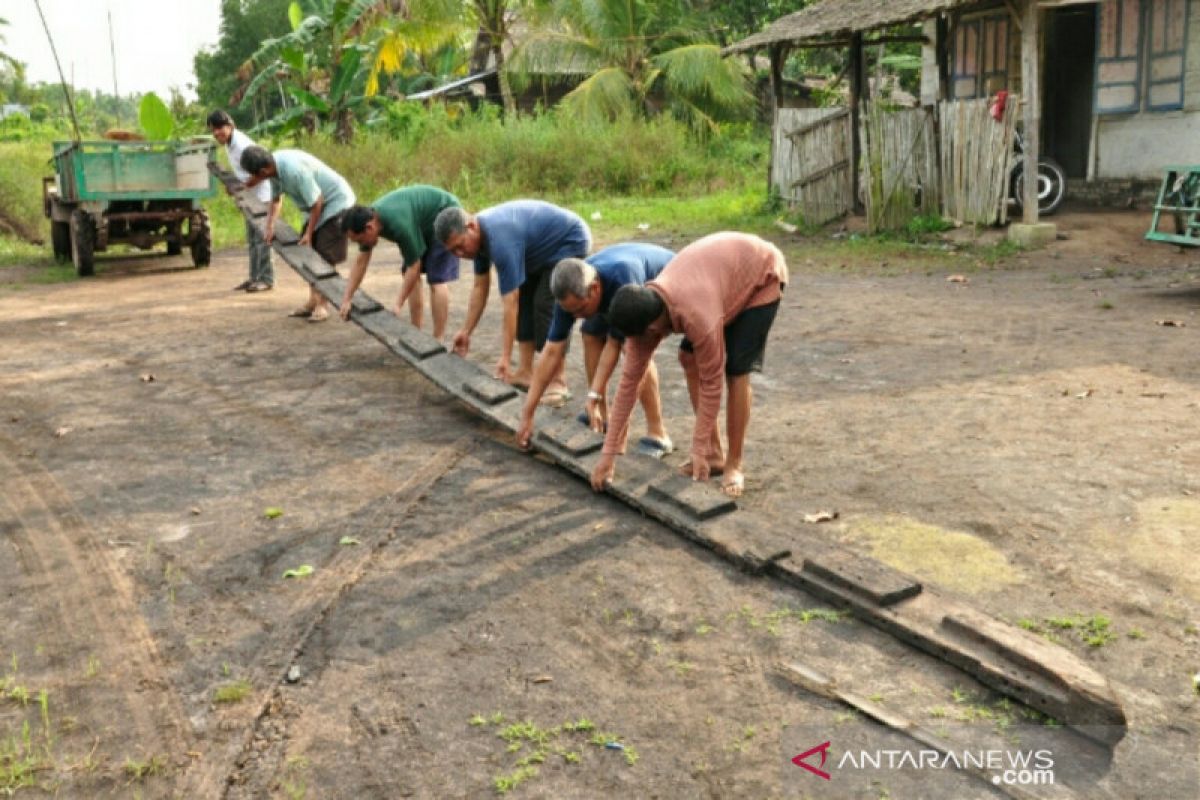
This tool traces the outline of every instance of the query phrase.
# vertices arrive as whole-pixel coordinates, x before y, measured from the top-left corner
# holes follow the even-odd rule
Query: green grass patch
[[[214,703],[221,704],[234,704],[242,701],[250,694],[252,687],[250,683],[244,680],[239,680],[218,687],[214,690],[213,699]]]
[[[744,605],[737,611],[726,615],[727,621],[741,619],[746,626],[752,630],[760,630],[773,636],[781,635],[783,624],[790,622],[801,625],[806,625],[814,621],[833,623],[840,622],[849,616],[848,612],[824,608],[807,609],[787,607],[774,609],[761,614],[756,612],[748,605]]]
[[[497,711],[489,718],[477,713],[468,720],[468,725],[477,728],[493,727],[497,738],[505,743],[505,751],[514,757],[510,770],[492,777],[492,785],[497,794],[506,794],[539,775],[539,767],[554,755],[564,764],[579,764],[588,745],[604,750],[620,751],[626,763],[632,767],[641,758],[635,747],[625,742],[621,736],[597,730],[595,724],[587,718],[564,722],[551,728],[544,728],[529,720],[505,724],[505,715]]]

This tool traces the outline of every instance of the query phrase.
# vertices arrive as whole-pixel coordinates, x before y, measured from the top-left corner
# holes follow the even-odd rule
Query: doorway
[[[1092,121],[1096,46],[1096,3],[1054,9],[1049,12],[1046,27],[1044,71],[1043,151],[1063,167],[1068,178],[1086,179]]]

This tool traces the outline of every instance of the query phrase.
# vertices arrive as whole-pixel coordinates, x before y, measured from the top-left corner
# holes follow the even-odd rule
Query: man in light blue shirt
[[[273,239],[274,225],[282,205],[282,197],[286,194],[307,217],[299,244],[312,247],[328,264],[336,266],[347,258],[347,241],[341,229],[341,215],[356,202],[356,196],[345,179],[314,156],[303,151],[287,149],[270,152],[258,146],[246,148],[241,157],[241,165],[251,177],[246,186],[252,187],[266,180],[270,180],[272,200],[265,227],[264,238],[268,243]],[[306,318],[311,322],[324,321],[328,316],[325,299],[311,286],[309,300],[304,306],[291,312],[290,316]]]
[[[500,355],[495,376],[525,390],[532,380],[534,355],[545,343],[553,312],[553,297],[549,290],[549,275],[555,264],[565,258],[585,258],[591,246],[591,232],[578,214],[539,200],[517,200],[498,205],[472,215],[460,208],[447,208],[438,215],[434,225],[434,235],[453,255],[474,260],[475,279],[464,324],[454,338],[454,351],[465,356],[469,349],[470,338],[486,306],[490,284],[491,268],[495,266],[504,309]],[[560,406],[570,398],[560,367],[549,383],[544,400],[547,405]],[[516,374],[510,373],[513,339],[519,343],[519,362]]]

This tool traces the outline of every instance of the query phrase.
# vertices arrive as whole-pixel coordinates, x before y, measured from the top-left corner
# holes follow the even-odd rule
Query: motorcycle
[[[1054,159],[1041,156],[1038,160],[1037,183],[1038,210],[1040,216],[1048,216],[1058,210],[1065,198],[1067,178],[1063,169]],[[1020,131],[1014,131],[1014,162],[1010,170],[1009,181],[1009,199],[1014,202],[1018,211],[1023,210],[1024,196],[1024,142]]]

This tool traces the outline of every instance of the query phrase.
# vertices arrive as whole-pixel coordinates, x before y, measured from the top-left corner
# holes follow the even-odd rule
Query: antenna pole
[[[61,66],[54,42],[40,4],[39,0],[34,1],[48,39],[60,78],[68,108],[71,118],[75,135],[75,141],[78,142],[82,139],[76,115],[71,92],[67,85]]]

